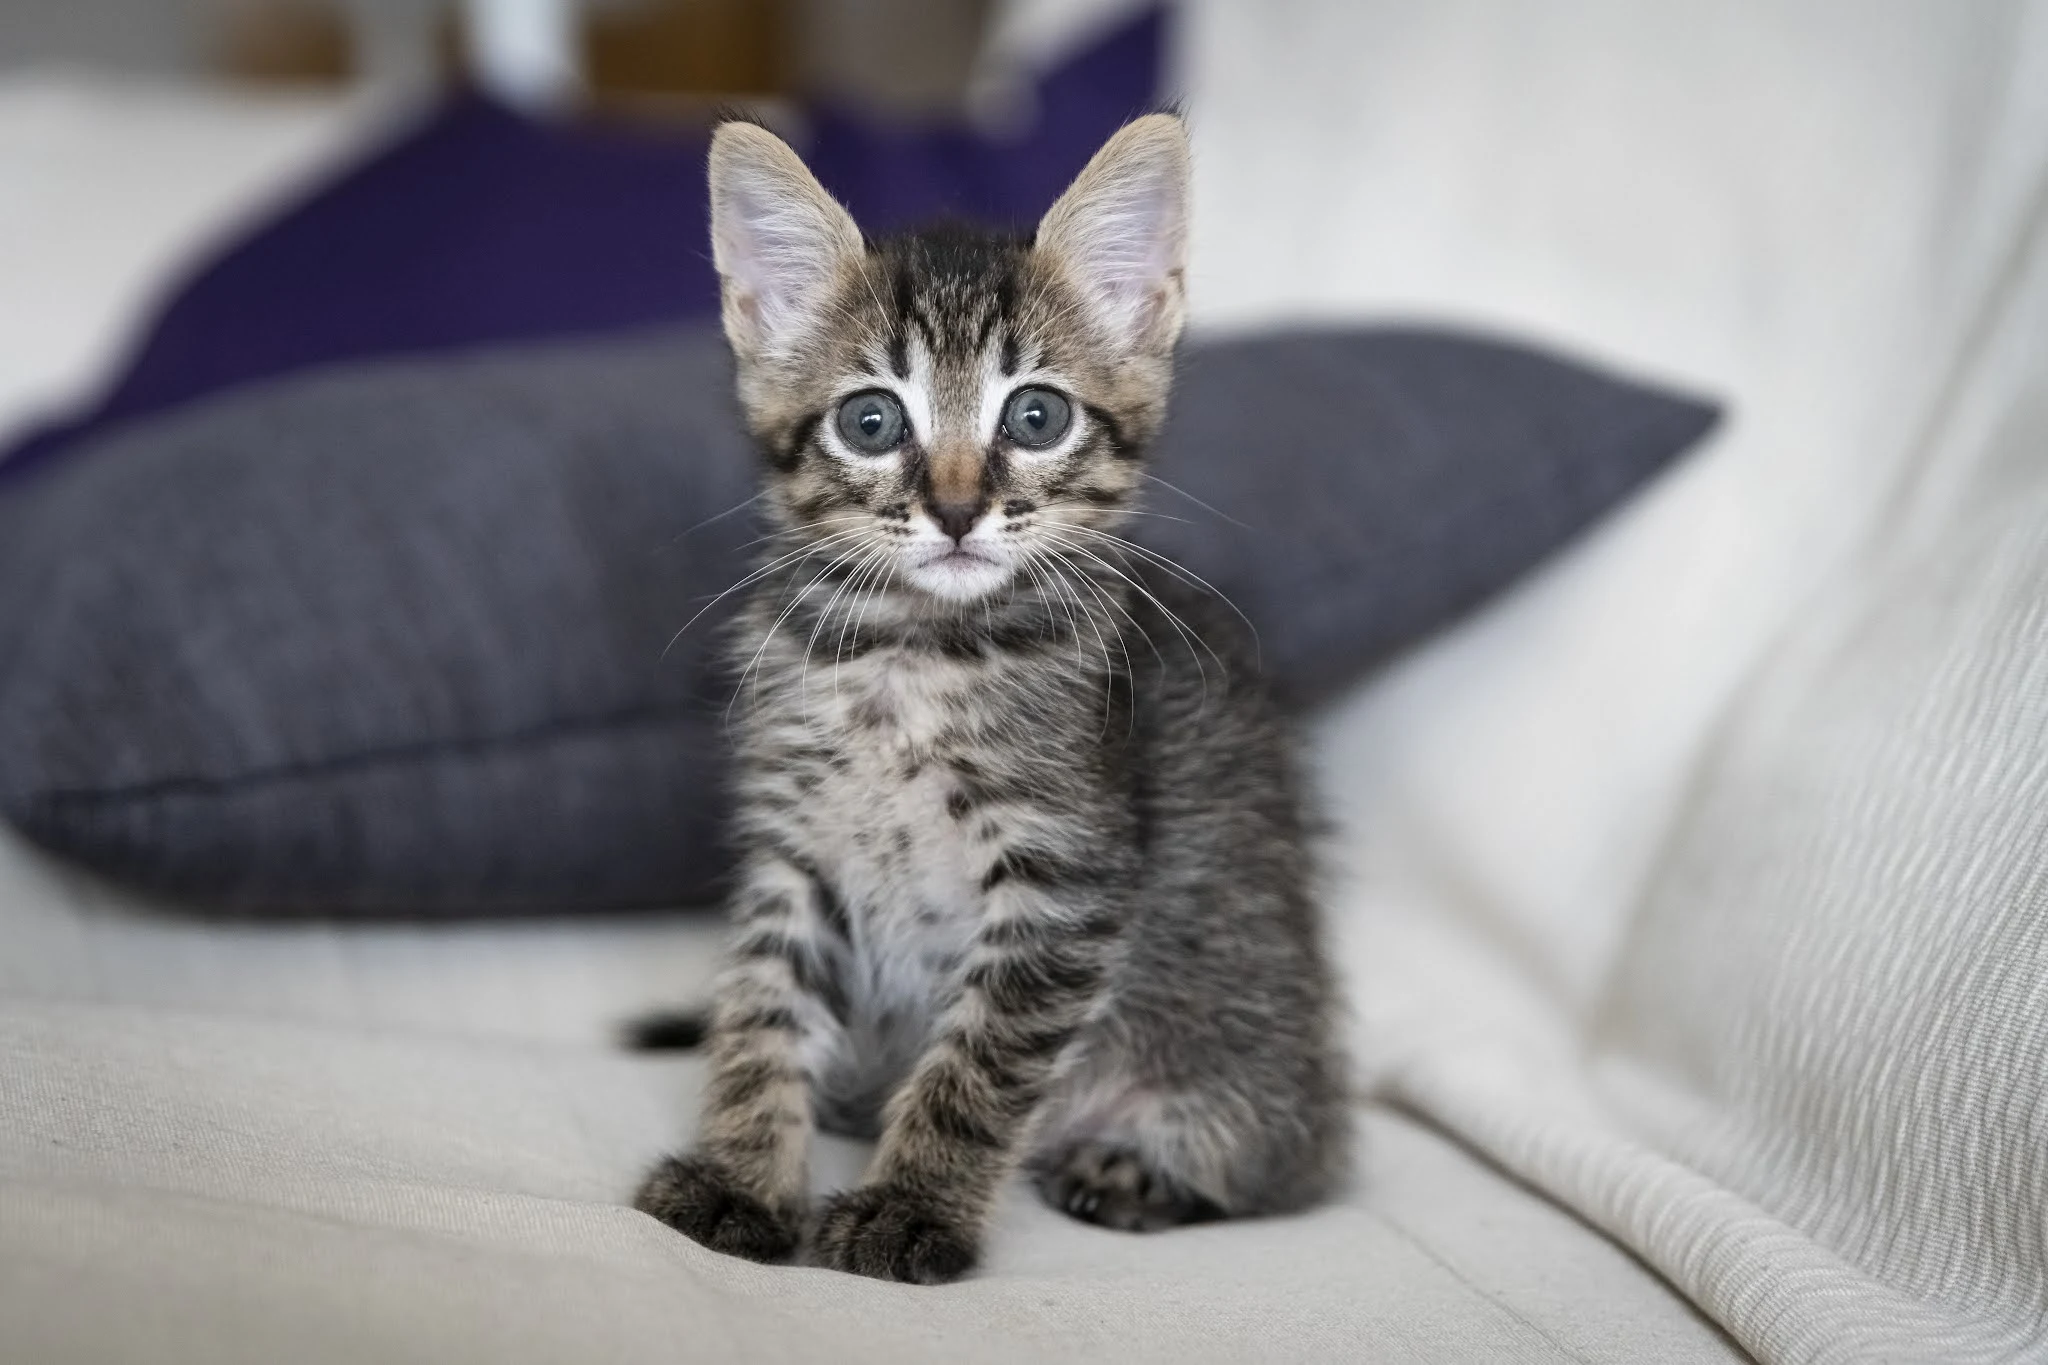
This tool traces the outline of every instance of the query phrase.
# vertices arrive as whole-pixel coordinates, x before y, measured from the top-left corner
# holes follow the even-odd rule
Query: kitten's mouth
[[[971,548],[956,545],[934,553],[916,563],[910,571],[911,582],[936,597],[957,602],[967,602],[977,600],[1001,588],[1010,579],[1011,569],[987,554]]]
[[[928,568],[969,570],[995,566],[995,560],[962,546],[956,546],[926,558],[917,566],[922,569]]]

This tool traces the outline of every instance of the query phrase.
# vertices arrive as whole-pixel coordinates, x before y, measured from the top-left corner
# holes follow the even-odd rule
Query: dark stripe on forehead
[[[893,310],[889,342],[889,362],[892,373],[901,380],[911,377],[908,356],[908,331],[914,307],[914,283],[908,261],[900,256],[896,259],[893,283]]]
[[[931,317],[921,306],[913,304],[910,320],[922,334],[927,351],[934,356],[942,353],[945,349],[940,339]]]
[[[1016,372],[1017,344],[1011,324],[1014,313],[1017,289],[1014,266],[1003,270],[996,280],[992,293],[991,307],[985,312],[976,345],[977,353],[985,353],[990,337],[999,327],[1002,333],[1001,342],[1000,371],[1005,378]]]

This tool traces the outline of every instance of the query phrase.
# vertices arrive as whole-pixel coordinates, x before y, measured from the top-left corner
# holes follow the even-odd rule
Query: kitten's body
[[[968,621],[923,631],[869,602],[865,624],[798,608],[783,623],[745,692],[742,802],[749,836],[798,853],[831,891],[822,946],[837,994],[805,1039],[803,1056],[821,1126],[862,1136],[878,1135],[884,1102],[932,1043],[945,1004],[957,997],[984,906],[980,866],[1026,823],[1044,856],[1090,867],[1123,941],[1094,1019],[1082,1027],[1041,1109],[1026,1164],[1049,1172],[1084,1141],[1183,1149],[1146,1155],[1220,1210],[1264,1213],[1305,1203],[1328,1174],[1344,1100],[1322,1037],[1330,993],[1318,958],[1288,738],[1272,720],[1238,624],[1167,575],[1127,570],[1170,607],[1188,634],[1106,572],[1096,586],[1132,611],[1126,620],[1098,600],[1069,620],[1070,601],[1029,591],[1002,611],[1016,639],[969,656],[933,638]],[[762,590],[741,636],[757,645],[797,583]],[[1228,1071],[1229,1099],[1256,1111],[1248,1125],[1210,1091]],[[1132,1221],[1168,1219],[1164,1208],[1128,1210]]]
[[[815,1232],[818,1257],[839,1268],[911,1281],[951,1278],[972,1264],[995,1188],[1021,1162],[1055,1203],[1077,1216],[1129,1229],[1296,1208],[1324,1192],[1341,1164],[1348,1108],[1310,890],[1302,802],[1289,746],[1235,622],[1107,533],[1135,495],[1143,449],[1159,422],[1178,311],[1178,237],[1148,295],[1094,291],[1092,223],[1131,221],[1130,204],[1092,205],[1142,173],[1185,174],[1178,127],[1147,119],[1105,150],[1032,244],[959,233],[866,245],[812,198],[766,135],[749,129],[729,198],[763,204],[769,243],[720,244],[744,406],[765,454],[781,526],[741,622],[739,838],[745,854],[732,957],[712,1021],[713,1074],[701,1151],[657,1168],[639,1204],[713,1247],[772,1260],[795,1249],[803,1198],[803,1138],[811,1122],[882,1139],[868,1184],[831,1202]],[[787,232],[839,243],[834,270],[809,284],[819,301],[773,346]],[[867,393],[894,406],[870,417],[887,446],[870,457],[840,420]],[[1061,421],[1049,441],[1012,428],[1028,394]]]

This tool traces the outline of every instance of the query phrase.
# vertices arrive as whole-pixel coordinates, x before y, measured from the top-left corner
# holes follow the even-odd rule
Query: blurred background
[[[318,228],[322,243],[376,264],[391,285],[384,324],[394,308],[435,329],[435,346],[600,328],[701,313],[713,297],[696,240],[703,217],[692,155],[701,156],[704,130],[724,110],[744,110],[795,137],[870,227],[894,227],[946,211],[1023,222],[1046,205],[1089,146],[1163,95],[1162,55],[1169,25],[1158,7],[1127,3],[1034,6],[1011,14],[989,0],[8,0],[0,5],[0,176],[13,188],[0,221],[0,277],[16,326],[0,327],[0,445],[76,408],[104,388],[150,309],[175,302],[180,272],[199,268],[306,198],[420,142],[444,147],[438,199],[421,207],[416,241],[357,226]],[[456,244],[453,230],[424,230],[460,218],[466,230],[528,232],[528,260],[553,252],[589,262],[595,253],[642,250],[658,229],[675,249],[661,262],[643,261],[647,294],[590,302],[566,315],[484,325],[475,319],[490,284],[480,277],[507,265]],[[388,347],[342,344],[336,336],[251,369],[247,355],[204,377],[141,382],[154,396],[121,412],[214,388],[230,369],[238,379]],[[400,299],[408,261],[417,274],[466,258],[477,267],[466,310],[446,301]],[[1120,31],[1091,70],[1070,73],[1047,129],[1037,78]],[[208,348],[189,328],[152,348],[162,364],[190,371]],[[520,221],[532,214],[582,217],[577,242],[530,240],[553,229]],[[1021,172],[988,154],[1042,147]],[[619,244],[631,216],[643,220],[641,245]],[[601,130],[548,144],[548,129]],[[259,302],[269,313],[289,314],[288,295]],[[672,174],[675,193],[662,200],[654,180]]]
[[[946,109],[963,97],[991,8],[986,0],[11,0],[0,12],[0,71],[58,63],[138,76],[222,79],[330,89],[349,84],[421,87],[467,76],[508,97],[537,102],[569,97],[649,109],[739,97],[760,98],[827,92],[906,112]]]

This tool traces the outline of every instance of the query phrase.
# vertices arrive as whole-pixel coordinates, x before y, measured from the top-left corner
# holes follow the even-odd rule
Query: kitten
[[[1178,119],[1150,115],[1117,133],[1045,216],[1031,241],[955,228],[870,243],[782,141],[750,123],[723,125],[709,153],[713,247],[744,415],[762,452],[774,537],[741,619],[737,833],[743,852],[731,944],[709,1024],[710,1079],[699,1147],[656,1166],[636,1205],[712,1249],[770,1262],[794,1255],[806,1230],[806,1148],[813,1126],[880,1138],[864,1184],[828,1199],[809,1231],[817,1264],[885,1279],[934,1283],[970,1270],[998,1187],[1021,1164],[1053,1205],[1082,1220],[1132,1230],[1301,1208],[1329,1190],[1347,1150],[1346,1069],[1333,1038],[1335,999],[1310,894],[1307,818],[1289,736],[1258,684],[1250,650],[1207,598],[1109,532],[1138,495],[1147,447],[1161,423],[1182,314],[1189,155]]]

